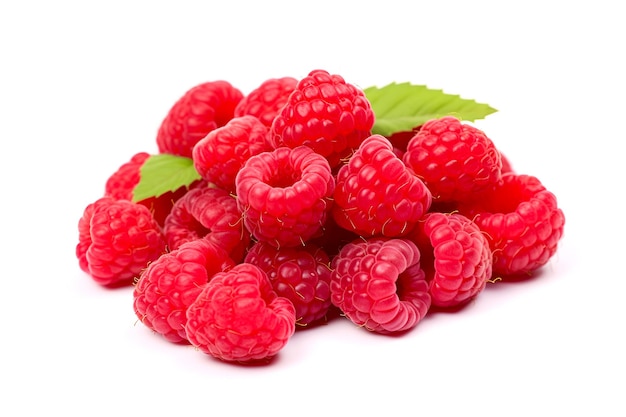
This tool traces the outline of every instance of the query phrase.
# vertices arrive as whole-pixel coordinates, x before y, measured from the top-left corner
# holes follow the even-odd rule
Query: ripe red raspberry
[[[500,180],[502,165],[500,154],[493,143],[482,131],[451,116],[447,116],[426,122],[409,142],[403,160],[425,183],[432,193],[434,200],[439,202],[458,201],[463,201],[471,197],[474,193],[479,192],[492,186]]]
[[[528,175],[507,174],[503,176],[501,184],[490,190],[481,194],[479,198],[460,206],[460,211],[472,219],[484,232],[493,252],[494,262],[493,271],[502,277],[529,274],[546,264],[555,253],[559,242],[563,234],[565,219],[563,211],[558,207],[556,196],[545,187],[536,177]]]
[[[371,331],[383,334],[387,334],[405,331],[415,327],[426,315],[431,305],[431,301],[424,273],[420,266],[420,253],[416,245],[407,239],[395,238],[369,238],[356,240],[344,246],[332,260],[331,289],[331,302],[337,307],[354,323]]]
[[[188,341],[185,330],[186,318],[186,310],[198,296],[202,290],[202,286],[210,280],[214,274],[230,269],[235,265],[226,252],[206,239],[197,239],[182,245],[177,249],[162,255],[156,260],[148,265],[147,269],[141,274],[133,290],[133,309],[140,321],[150,329],[163,336],[166,340],[176,343]]]
[[[105,286],[120,286],[130,284],[135,277],[151,262],[158,258],[166,249],[160,227],[156,222],[146,207],[126,200],[116,200],[110,197],[102,197],[86,207],[78,225],[79,235],[79,241],[76,247],[76,253],[81,269],[86,272],[99,284]]]
[[[156,140],[159,152],[172,154],[191,158],[194,145],[211,131],[226,124],[234,115],[234,109],[243,97],[243,93],[227,81],[219,80],[199,84],[186,91],[174,104],[170,109],[159,127]]]
[[[398,237],[407,234],[429,209],[432,201],[431,193],[420,179],[412,173],[396,155],[390,142],[382,135],[373,135],[364,140],[346,165],[341,166],[337,174],[332,216],[340,226],[365,236],[375,236]]]
[[[251,156],[272,149],[267,140],[268,129],[260,120],[253,116],[243,116],[234,118],[225,125],[210,132],[196,144],[193,150],[193,163],[196,170],[204,180],[230,192],[235,192],[235,177],[246,160]]]
[[[249,363],[272,359],[285,345],[295,331],[295,308],[289,300],[275,293],[267,276],[259,267],[242,262],[226,272],[219,272],[204,286],[202,291],[193,303],[188,307],[186,329],[188,340],[201,351],[222,360]]]
[[[249,250],[244,261],[257,266],[265,272],[270,280],[273,288],[277,294],[290,300],[294,305],[296,312],[296,324],[300,326],[306,326],[324,318],[331,304],[330,297],[330,277],[331,273],[329,256],[319,247],[313,244],[297,247],[285,247],[277,248],[265,242],[257,242]]]
[[[328,161],[305,145],[294,148],[282,147],[250,157],[246,162],[236,177],[236,187],[237,201],[246,227],[257,240],[266,241],[277,247],[301,245],[321,230],[331,206],[331,199],[335,184]]]
[[[186,242],[201,238],[205,238],[225,250],[235,262],[241,261],[250,243],[250,236],[245,231],[240,212],[234,197],[224,190],[205,186],[192,189],[176,202],[170,214],[166,219],[163,229],[166,241],[170,250],[176,249]]]
[[[270,129],[270,140],[274,147],[286,146],[293,148],[300,145],[308,146],[328,159],[331,168],[335,168],[344,160],[348,158],[364,139],[370,136],[374,121],[374,113],[363,91],[348,83],[339,75],[332,75],[323,70],[314,70],[298,82],[287,103],[276,117]]]
[[[140,170],[144,163],[151,155],[145,152],[140,152],[133,155],[130,160],[121,165],[107,180],[105,184],[105,196],[109,196],[116,199],[133,200],[133,192],[140,180]],[[196,181],[188,187],[181,187],[174,191],[169,191],[157,197],[150,197],[137,202],[147,207],[160,225],[163,226],[165,219],[170,212],[174,203],[186,193],[191,188],[198,186],[202,181]]]
[[[426,274],[426,279],[429,283],[429,292],[432,298],[432,305],[440,307],[459,307],[477,296],[484,288],[492,273],[492,254],[486,238],[477,225],[468,218],[458,213],[448,213],[432,212],[425,215],[408,238],[416,243],[422,255],[421,264]]]
[[[257,117],[269,129],[274,119],[287,102],[289,96],[296,87],[298,80],[292,77],[270,78],[253,90],[242,99],[234,110],[234,117],[240,117],[246,115],[251,115]]]

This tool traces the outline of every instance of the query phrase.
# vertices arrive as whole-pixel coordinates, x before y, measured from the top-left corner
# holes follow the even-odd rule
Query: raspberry
[[[484,288],[492,272],[492,254],[487,241],[484,235],[476,224],[466,217],[458,213],[444,213],[432,212],[425,215],[416,228],[408,238],[416,243],[422,255],[422,266],[426,274],[433,305],[444,308],[461,306],[479,294]]]
[[[186,329],[188,340],[201,351],[221,360],[251,363],[271,359],[284,347],[295,331],[295,308],[289,300],[275,293],[267,276],[258,266],[242,263],[227,271],[216,273],[188,309]]]
[[[240,117],[246,115],[251,115],[257,117],[269,129],[274,119],[287,102],[289,96],[296,87],[298,80],[292,77],[284,77],[278,78],[268,79],[242,99],[234,110],[234,117]]]
[[[329,256],[319,247],[313,244],[309,244],[299,247],[285,247],[277,248],[265,242],[257,242],[251,247],[246,256],[244,262],[256,265],[266,273],[276,293],[290,300],[294,305],[296,313],[296,324],[300,326],[306,326],[324,318],[331,304],[329,283],[331,273]]]
[[[133,200],[133,193],[134,189],[140,180],[140,170],[144,163],[151,155],[145,152],[139,152],[132,156],[130,160],[121,165],[107,180],[105,184],[105,196],[109,196],[116,199]],[[200,185],[201,181],[196,181],[188,187],[181,187],[174,191],[169,191],[157,197],[152,197],[136,202],[149,208],[153,216],[162,227],[165,219],[170,212],[174,203],[186,193],[189,189]]]
[[[243,216],[245,226],[257,240],[271,242],[275,247],[300,245],[319,232],[327,217],[331,206],[331,199],[335,184],[328,161],[305,145],[294,148],[282,147],[250,157],[236,176],[236,187],[237,201]]]
[[[243,97],[243,93],[227,81],[219,80],[199,84],[186,91],[174,104],[170,109],[159,127],[156,140],[159,152],[172,154],[191,158],[194,145],[211,131],[226,124],[234,115],[234,109]]]
[[[148,266],[146,270],[141,274],[133,290],[133,309],[140,321],[150,329],[163,336],[166,340],[176,343],[188,341],[185,330],[186,318],[186,310],[198,296],[202,290],[202,286],[208,282],[215,273],[231,269],[235,264],[225,251],[206,239],[199,239],[183,244],[177,249],[162,255]]]
[[[233,118],[224,126],[211,131],[195,145],[192,153],[194,166],[202,178],[218,187],[230,192],[235,192],[235,177],[245,161],[251,156],[272,149],[267,141],[268,128],[258,119],[253,116],[243,116]]]
[[[286,104],[275,118],[270,130],[270,140],[274,147],[286,146],[293,148],[300,145],[308,146],[328,159],[331,168],[335,168],[344,160],[348,158],[364,139],[370,136],[374,121],[374,113],[363,91],[348,83],[339,75],[332,75],[323,70],[314,70],[298,82],[296,87],[289,97]]]
[[[495,274],[503,276],[526,275],[546,264],[555,253],[559,242],[563,234],[565,219],[563,211],[558,207],[556,196],[545,187],[536,177],[529,175],[507,174],[503,176],[501,184],[490,190],[481,194],[479,198],[460,206],[459,210],[473,220],[485,234],[493,252],[494,262],[493,269]]]
[[[415,327],[427,313],[432,303],[423,271],[420,266],[420,253],[416,245],[407,239],[397,238],[379,238],[359,239],[345,245],[332,261],[331,288],[331,302],[337,307],[354,323],[376,333],[387,334],[405,331]]]
[[[99,284],[103,286],[121,286],[129,284],[151,262],[157,259],[165,250],[165,244],[160,228],[146,207],[126,200],[116,200],[110,197],[102,197],[86,207],[78,225],[79,233],[79,241],[76,247],[76,253],[81,269],[86,272]]]
[[[422,181],[405,167],[403,162],[396,155],[390,142],[382,135],[372,135],[363,141],[348,163],[340,168],[337,174],[332,216],[340,226],[365,236],[375,236],[398,237],[407,234],[428,210],[432,201],[430,192]]]
[[[171,251],[176,249],[186,242],[201,238],[205,238],[225,250],[235,262],[241,261],[250,242],[249,234],[244,233],[244,228],[235,198],[226,191],[218,188],[204,187],[199,187],[191,190],[176,202],[170,214],[166,219],[163,229],[166,241]]]
[[[469,198],[475,193],[488,188],[492,186],[500,180],[502,165],[500,154],[491,140],[480,130],[470,125],[462,123],[459,119],[452,116],[446,116],[439,119],[434,119],[426,122],[409,142],[403,160],[425,183],[432,193],[434,200],[443,202],[454,201],[463,201]]]

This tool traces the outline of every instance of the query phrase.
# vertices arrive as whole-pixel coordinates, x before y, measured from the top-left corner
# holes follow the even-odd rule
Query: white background
[[[2,202],[0,311],[2,342],[0,361],[0,415],[247,415],[473,415],[624,415],[625,362],[624,321],[626,231],[622,209],[625,81],[623,12],[613,1],[440,2],[364,1],[351,3],[324,0],[306,3],[270,1],[178,2],[101,2],[37,1],[3,2],[0,8],[0,117]],[[400,338],[373,335],[342,320],[295,335],[270,366],[249,368],[221,363],[188,346],[171,345],[135,321],[130,288],[105,291],[80,270],[73,251],[78,239],[77,223],[85,206],[103,194],[104,180],[136,151],[156,152],[155,132],[168,109],[191,85],[224,78],[246,93],[271,76],[303,77],[314,68],[326,69],[361,87],[408,81],[488,103],[499,111],[476,123],[509,158],[518,172],[537,176],[556,196],[566,216],[565,235],[556,255],[537,278],[523,283],[490,285],[469,307],[457,313],[428,316],[412,333]]]

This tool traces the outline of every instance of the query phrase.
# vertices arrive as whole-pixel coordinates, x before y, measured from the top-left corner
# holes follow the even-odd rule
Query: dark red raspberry
[[[427,214],[408,238],[414,241],[418,246],[422,255],[421,265],[426,273],[426,279],[429,283],[429,291],[432,298],[432,305],[440,307],[460,307],[478,295],[485,287],[492,274],[492,254],[487,241],[484,235],[476,224],[466,217],[458,213],[444,213],[432,212]]]
[[[493,252],[494,262],[493,271],[501,277],[529,274],[546,264],[556,252],[558,244],[563,235],[565,220],[564,213],[558,206],[556,196],[545,187],[536,177],[528,175],[505,174],[500,185],[482,194],[471,202],[460,206],[460,211],[473,220],[485,234]]]
[[[188,307],[186,329],[188,340],[201,351],[222,360],[250,363],[271,359],[285,346],[295,331],[295,308],[289,300],[275,293],[267,276],[259,267],[242,262],[226,272],[219,272],[204,286],[202,291],[193,303]]]
[[[277,248],[265,242],[257,242],[249,250],[244,261],[257,266],[265,272],[270,280],[273,288],[278,295],[287,298],[294,304],[296,312],[296,324],[300,326],[307,326],[325,317],[331,304],[330,297],[330,277],[331,273],[329,256],[319,247],[313,244],[297,247],[285,247]]]
[[[363,91],[348,83],[340,75],[332,75],[323,70],[314,70],[298,82],[287,103],[276,117],[270,129],[270,140],[274,147],[286,146],[293,148],[300,145],[308,146],[328,159],[331,168],[335,168],[344,160],[348,158],[364,139],[370,136],[374,121],[374,113]]]
[[[300,146],[295,148],[282,147],[250,157],[246,162],[236,177],[236,187],[237,201],[246,227],[257,240],[266,241],[277,247],[301,245],[320,231],[328,215],[335,183],[327,160],[306,146]]]
[[[361,236],[354,231],[350,231],[338,225],[331,215],[326,220],[319,234],[308,240],[306,244],[314,244],[322,248],[328,255],[332,259],[344,245],[351,242]]]
[[[412,173],[396,155],[389,140],[380,135],[372,135],[363,141],[348,163],[340,168],[337,174],[332,215],[335,221],[344,228],[365,236],[375,236],[398,237],[407,234],[428,210],[432,201],[431,193],[420,179]]]
[[[145,152],[139,152],[132,156],[130,160],[121,165],[107,180],[105,184],[105,196],[132,201],[134,189],[140,181],[140,171],[143,165],[151,155]],[[201,181],[196,181],[188,187],[181,187],[174,191],[169,191],[157,197],[150,197],[137,202],[147,207],[160,225],[163,226],[165,219],[170,212],[174,203],[186,193],[189,189],[200,185]]]
[[[205,239],[197,239],[181,245],[178,249],[162,255],[148,266],[146,270],[141,274],[134,288],[133,295],[133,309],[140,321],[150,329],[163,336],[166,340],[176,343],[188,341],[185,330],[186,318],[186,310],[199,295],[203,287],[216,273],[233,268],[235,264],[224,250]]]
[[[387,334],[405,331],[415,327],[427,313],[431,305],[431,301],[424,273],[420,266],[420,253],[416,245],[407,239],[395,238],[370,238],[356,240],[344,246],[336,257],[332,259],[331,290],[331,300],[352,322],[371,331],[383,334]]]
[[[76,247],[76,253],[81,269],[86,272],[99,284],[105,286],[119,286],[131,284],[134,278],[138,276],[147,265],[158,258],[166,249],[160,227],[146,207],[126,200],[117,200],[110,197],[102,197],[86,207],[78,225],[79,235],[79,241]]]
[[[421,125],[419,125],[411,130],[405,131],[396,132],[386,137],[392,144],[396,153],[403,156],[407,149],[409,141],[414,137],[417,132],[419,132]]]
[[[268,129],[260,120],[253,116],[242,116],[233,118],[224,126],[217,128],[209,133],[195,145],[193,152],[193,162],[196,170],[204,180],[230,192],[235,192],[235,177],[246,160],[251,156],[272,149],[267,140]]]
[[[292,77],[270,78],[253,90],[240,101],[234,111],[234,117],[240,117],[246,115],[251,115],[257,117],[269,129],[274,119],[287,102],[289,96],[296,87],[298,80]]]
[[[211,131],[226,124],[234,115],[234,109],[243,97],[243,93],[228,82],[223,80],[200,83],[187,91],[173,104],[159,127],[156,140],[159,152],[172,154],[191,158],[194,145]]]
[[[493,143],[482,131],[451,116],[446,116],[439,119],[434,119],[426,122],[409,142],[403,160],[425,183],[432,193],[434,200],[438,202],[463,201],[469,198],[475,193],[491,187],[500,180],[502,165],[500,154]]]
[[[166,241],[170,250],[176,249],[186,242],[201,238],[205,238],[225,250],[236,263],[241,261],[250,243],[250,235],[245,231],[236,199],[226,191],[222,189],[209,187],[199,187],[191,190],[176,202],[170,214],[166,219],[163,229]]]

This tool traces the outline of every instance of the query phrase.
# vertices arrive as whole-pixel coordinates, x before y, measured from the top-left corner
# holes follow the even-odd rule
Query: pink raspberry
[[[203,287],[216,273],[233,268],[235,264],[225,251],[206,239],[197,239],[181,245],[178,249],[162,255],[156,260],[148,265],[147,269],[142,273],[133,290],[133,309],[140,321],[150,329],[161,335],[167,340],[175,343],[188,341],[185,330],[186,318],[186,310],[199,295]]]
[[[143,165],[151,155],[145,152],[140,152],[133,155],[130,160],[121,165],[107,180],[105,184],[105,196],[109,196],[116,199],[133,200],[133,193],[134,189],[140,181],[140,171]],[[174,191],[169,191],[157,197],[152,197],[136,202],[147,207],[160,225],[163,226],[165,219],[170,212],[174,203],[186,193],[189,189],[200,185],[201,181],[196,181],[189,187],[181,187]]]
[[[246,256],[244,262],[256,265],[266,273],[272,284],[273,288],[277,294],[290,300],[294,305],[296,312],[296,324],[300,326],[306,326],[316,322],[325,317],[331,304],[329,283],[331,273],[329,256],[319,247],[313,244],[296,247],[283,247],[277,248],[265,242],[257,242],[251,247]]]
[[[163,230],[167,244],[171,250],[176,249],[186,242],[201,238],[205,238],[225,250],[235,262],[241,261],[250,243],[250,236],[245,231],[236,199],[223,189],[207,187],[199,187],[191,190],[176,202],[170,214],[166,219]]]
[[[251,115],[256,117],[269,129],[274,119],[287,102],[290,94],[296,87],[298,80],[292,77],[270,78],[253,90],[240,101],[234,111],[234,117],[240,117],[246,115]]]
[[[335,168],[344,160],[348,158],[364,139],[370,136],[374,121],[374,113],[363,91],[348,83],[340,75],[332,75],[323,70],[313,70],[304,78],[300,80],[285,105],[275,119],[270,129],[270,140],[274,147],[286,146],[293,148],[304,144],[328,159],[331,168]]]
[[[420,179],[412,173],[396,155],[390,142],[381,135],[372,135],[363,141],[348,163],[340,168],[337,174],[332,215],[336,222],[345,229],[367,236],[399,237],[408,233],[429,209],[432,201],[431,193]]]
[[[498,186],[481,194],[470,202],[460,206],[460,211],[473,220],[485,234],[493,252],[493,271],[501,277],[530,274],[547,263],[556,252],[559,242],[563,235],[565,220],[563,211],[559,208],[556,197],[535,176],[510,173],[503,176],[502,181]]]
[[[147,266],[151,262],[157,259],[166,249],[160,227],[150,212],[145,206],[125,200],[119,200],[109,197],[102,197],[86,207],[83,214],[78,223],[79,241],[76,247],[76,253],[81,269],[86,272],[99,284],[103,286],[118,286],[129,285]]]
[[[246,160],[251,156],[272,149],[267,140],[268,128],[258,119],[253,116],[242,116],[233,118],[225,125],[210,132],[196,144],[193,150],[193,164],[200,176],[209,183],[230,192],[235,192],[235,177]]]
[[[319,232],[326,219],[331,206],[331,200],[335,184],[328,161],[305,145],[294,148],[282,147],[250,157],[246,162],[236,177],[236,187],[237,201],[246,227],[257,240],[266,241],[277,247],[301,245]]]
[[[331,288],[331,300],[352,322],[371,331],[383,334],[397,333],[414,328],[428,312],[431,302],[424,273],[420,266],[420,252],[414,243],[406,239],[396,238],[370,238],[356,240],[344,246],[332,261]]]
[[[156,140],[160,153],[167,153],[187,157],[192,157],[192,150],[196,143],[210,132],[218,127],[224,126],[228,121],[234,117],[234,110],[243,97],[243,93],[228,82],[223,80],[217,80],[199,84],[186,91],[174,104],[170,109],[159,127]]]
[[[200,294],[187,310],[186,332],[189,341],[201,351],[223,361],[249,363],[271,360],[285,346],[295,331],[295,308],[289,300],[275,293],[267,276],[259,267],[246,263],[241,263],[227,271],[216,273],[213,277],[203,288]]]
[[[416,243],[422,255],[421,264],[426,274],[426,279],[429,283],[429,291],[434,306],[449,308],[461,306],[477,296],[486,286],[487,280],[491,278],[492,268],[492,254],[485,236],[475,223],[463,215],[456,213],[446,213],[432,212],[425,215],[423,219],[408,237]]]
[[[475,193],[491,187],[500,180],[502,165],[500,154],[493,143],[482,131],[451,116],[446,116],[439,119],[434,119],[426,122],[409,142],[403,160],[424,182],[431,192],[436,202],[463,201],[469,198]]]

